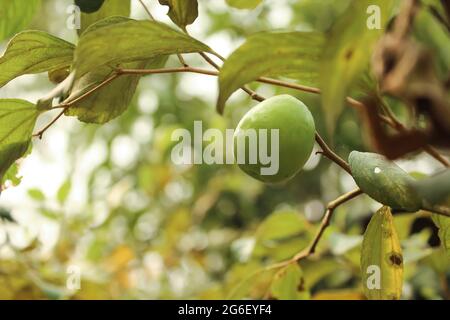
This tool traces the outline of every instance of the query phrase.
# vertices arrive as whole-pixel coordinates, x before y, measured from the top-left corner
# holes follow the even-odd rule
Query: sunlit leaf
[[[414,212],[419,210],[421,206],[421,200],[412,186],[414,179],[394,163],[377,154],[352,151],[349,157],[349,162],[352,172],[353,177],[358,186],[368,195],[375,200],[381,203],[396,209]]]
[[[32,136],[32,131],[39,113],[34,104],[23,100],[11,99],[0,99],[0,176],[2,178],[12,164],[26,153],[30,145]]]
[[[225,103],[232,93],[242,86],[263,76],[270,77],[276,77],[281,76],[299,80],[303,84],[310,84],[317,83],[320,57],[323,50],[324,43],[324,39],[322,35],[318,33],[300,32],[289,32],[285,33],[261,33],[252,36],[227,59],[220,73],[219,79],[220,91],[217,108],[219,112],[223,111]]]
[[[373,300],[385,300],[400,299],[402,291],[403,277],[403,261],[402,252],[396,230],[393,223],[393,218],[389,207],[383,206],[373,215],[364,235],[361,254],[361,272],[363,289],[367,298]]]
[[[15,36],[9,43],[5,53],[0,59],[0,88],[15,78],[25,74],[32,74],[57,70],[69,67],[73,59],[74,46],[70,43],[42,31],[25,31]]]
[[[198,0],[159,0],[160,4],[169,6],[169,10],[168,14],[172,21],[180,27],[180,28],[185,29],[187,25],[191,24],[197,19],[198,15]]]
[[[226,0],[227,4],[233,7],[240,9],[253,9],[257,7],[263,0]]]
[[[390,13],[394,2],[393,0],[353,0],[346,11],[338,20],[332,28],[327,40],[327,44],[324,51],[321,63],[320,80],[320,87],[322,90],[322,99],[323,109],[329,130],[333,130],[337,119],[340,115],[344,106],[344,100],[355,81],[366,68],[371,58],[373,46],[380,37],[387,22],[390,17]]]
[[[44,201],[46,198],[45,194],[39,189],[35,188],[33,188],[28,190],[28,195],[34,200],[40,202]]]
[[[130,0],[105,0],[103,4],[100,9],[90,13],[84,11],[81,15],[81,28],[77,30],[79,35],[83,33],[88,27],[99,21],[109,17],[116,16],[129,17],[131,12],[131,7]]]
[[[57,199],[60,204],[64,204],[66,201],[71,191],[72,187],[71,179],[67,179],[60,187],[58,190],[57,195]]]
[[[104,66],[116,66],[121,63],[127,62],[149,60],[163,55],[167,55],[179,53],[187,53],[204,51],[209,52],[210,50],[207,46],[185,34],[177,31],[162,23],[150,21],[137,21],[131,20],[102,27],[82,35],[75,52],[75,68],[77,71],[77,79],[94,69]]]
[[[25,1],[21,0],[0,0],[0,42],[14,34],[21,31],[29,25],[33,18],[41,3],[41,0],[29,0]]]

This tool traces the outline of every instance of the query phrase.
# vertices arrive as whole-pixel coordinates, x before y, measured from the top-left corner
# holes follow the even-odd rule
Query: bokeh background
[[[258,271],[265,265],[291,257],[306,246],[323,215],[327,202],[356,187],[352,178],[329,161],[313,154],[303,171],[285,185],[268,186],[250,178],[233,165],[216,165],[175,166],[170,159],[172,131],[177,128],[193,128],[193,120],[202,120],[205,127],[234,128],[241,117],[254,103],[243,93],[234,94],[223,117],[215,113],[215,105],[218,92],[217,79],[203,75],[179,74],[150,76],[142,79],[134,101],[125,114],[103,126],[82,124],[74,118],[65,117],[50,129],[42,140],[34,140],[32,154],[20,162],[21,184],[2,191],[0,198],[0,299],[210,299],[270,297],[270,273]],[[200,0],[200,16],[188,31],[226,57],[242,43],[246,36],[263,30],[328,30],[334,20],[348,5],[348,1],[320,0],[286,0],[267,1],[253,11],[232,9],[222,0]],[[379,204],[363,196],[339,208],[319,247],[318,254],[301,263],[304,278],[297,298],[362,299],[359,265],[359,254],[363,233],[371,215],[379,208]],[[404,299],[444,299],[449,297],[449,259],[439,247],[436,229],[429,218],[420,213],[395,216],[395,222],[402,242],[405,266]],[[44,30],[72,42],[77,42],[76,31],[65,28],[70,0],[44,0],[42,9],[29,28]],[[359,116],[349,108],[341,118],[335,136],[326,138],[345,159],[351,150],[368,151]],[[46,74],[19,77],[0,90],[0,98],[20,98],[35,102],[53,88]],[[251,86],[266,97],[287,92],[303,100],[314,114],[319,131],[325,133],[319,98],[313,95],[256,84]],[[432,173],[440,168],[440,164],[426,155],[416,155],[397,163],[408,172]],[[146,2],[157,20],[172,24],[166,15],[167,8],[152,0]],[[147,19],[146,14],[137,0],[132,0],[132,18]],[[68,279],[79,271],[82,285],[78,291],[67,286]],[[206,66],[197,55],[184,55],[190,65]],[[54,115],[47,114],[39,119],[37,128],[44,126]],[[170,58],[168,65],[178,66],[177,59]],[[0,44],[1,52],[6,47],[5,42]]]

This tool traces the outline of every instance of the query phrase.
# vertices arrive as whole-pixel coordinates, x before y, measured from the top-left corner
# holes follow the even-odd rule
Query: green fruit
[[[238,146],[238,139],[246,134],[246,130],[253,129],[260,133],[259,129],[267,129],[268,155],[271,155],[272,146],[271,141],[271,129],[279,129],[279,134],[278,171],[272,175],[262,174],[261,169],[269,167],[267,163],[261,163],[261,159],[257,154],[257,160],[254,164],[249,163],[249,144],[247,139],[245,145],[245,163],[238,163],[239,167],[245,172],[251,176],[261,181],[269,183],[277,183],[286,181],[292,178],[299,172],[311,155],[315,141],[315,123],[312,115],[306,106],[300,100],[288,95],[282,95],[273,97],[262,102],[249,111],[241,120],[238,125],[234,134],[234,148],[236,161],[238,158],[239,153]],[[258,137],[258,151],[260,150],[259,143],[259,134]]]
[[[93,13],[99,10],[103,4],[105,0],[75,0],[75,4],[80,7],[81,11],[85,13]]]

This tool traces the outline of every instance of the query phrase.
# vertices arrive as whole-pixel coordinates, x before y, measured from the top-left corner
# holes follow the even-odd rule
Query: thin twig
[[[315,137],[316,141],[322,149],[321,154],[322,154],[329,159],[337,164],[343,169],[351,175],[351,169],[348,163],[344,160],[331,149],[317,131]]]
[[[63,116],[67,109],[67,107],[66,107],[46,126],[38,132],[35,134],[33,134],[33,137],[38,137],[36,138],[42,139],[43,138],[43,134],[55,123]]]
[[[178,68],[146,69],[117,69],[114,74],[99,85],[70,103],[64,103],[54,107],[51,109],[65,108],[83,99],[110,82],[119,76],[128,74],[143,75],[157,74],[176,73],[181,73],[186,72],[202,74],[213,76],[218,76],[220,71],[215,71],[199,68],[185,66]],[[320,89],[291,83],[279,80],[267,78],[264,77],[256,80],[259,82],[276,85],[288,88],[311,93],[319,94],[321,93]],[[422,149],[446,167],[450,167],[450,162],[431,146],[426,146]],[[381,116],[381,119],[390,126],[399,130],[405,129],[400,122],[401,127],[389,118],[385,116]],[[346,99],[351,106],[358,108],[365,108],[364,104],[354,98],[348,97]],[[262,101],[265,99],[251,90],[244,87],[243,90],[253,99],[257,101]],[[344,165],[345,161],[338,160],[341,166],[348,172],[349,172],[348,168]],[[208,59],[212,61],[214,68],[219,67],[208,57]],[[318,144],[324,143],[323,139],[319,139]],[[332,155],[334,159],[339,159],[328,152],[326,155]],[[201,56],[207,56],[204,54]]]

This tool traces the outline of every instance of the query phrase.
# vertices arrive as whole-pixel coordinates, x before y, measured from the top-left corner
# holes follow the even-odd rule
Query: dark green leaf
[[[41,0],[0,0],[0,42],[16,33],[21,31],[29,25],[33,18],[41,3]]]
[[[217,108],[219,112],[223,112],[225,103],[232,93],[242,86],[263,76],[274,77],[283,76],[298,80],[305,84],[313,84],[317,82],[320,57],[324,47],[324,40],[322,35],[318,33],[298,32],[288,32],[286,33],[261,33],[252,36],[227,59],[220,73],[219,81],[220,87],[220,91]]]
[[[32,136],[32,131],[35,125],[39,112],[34,105],[24,100],[8,99],[2,99],[0,102],[0,178],[4,175],[12,164],[26,153],[30,145]]]
[[[322,99],[323,109],[326,117],[327,125],[330,131],[334,130],[335,122],[343,110],[345,98],[350,91],[351,87],[358,78],[362,72],[366,69],[371,57],[373,46],[381,35],[390,15],[394,1],[392,0],[353,0],[344,14],[340,17],[331,30],[323,56],[321,64],[320,80],[322,92]],[[368,13],[368,8],[380,8],[380,25],[381,29],[369,29],[368,23],[372,21],[372,12]]]
[[[77,71],[77,78],[81,77],[92,70],[106,65],[113,66],[126,62],[149,60],[164,55],[205,51],[207,52],[211,51],[207,46],[198,41],[159,22],[147,21],[136,21],[132,20],[114,24],[97,29],[86,33],[81,36],[80,41],[75,52],[75,68]]]
[[[106,0],[101,9],[92,13],[81,13],[81,29],[77,30],[79,35],[83,33],[87,28],[97,22],[112,16],[116,16],[129,17],[131,12],[130,0]]]
[[[240,9],[253,9],[257,7],[262,1],[263,0],[226,0],[227,4],[233,7]]]
[[[433,205],[438,204],[450,197],[450,169],[447,169],[434,175],[420,180],[413,183],[413,187],[422,199],[427,203]]]
[[[375,200],[381,203],[396,209],[414,212],[421,208],[421,200],[412,186],[414,182],[413,178],[394,163],[380,155],[372,153],[365,153],[354,151],[349,155],[349,162],[352,172],[353,177],[358,186],[368,195]]]
[[[41,31],[25,31],[15,36],[9,43],[5,53],[0,59],[0,88],[16,77],[26,74],[32,74],[56,70],[69,67],[73,59],[74,46],[70,43]]]
[[[168,14],[172,21],[180,27],[180,28],[185,29],[187,25],[191,24],[197,19],[198,15],[198,0],[159,0],[160,4],[169,6],[169,10]]]
[[[367,298],[373,300],[399,300],[402,292],[403,274],[403,259],[400,244],[393,221],[393,218],[389,207],[384,206],[373,215],[364,235],[361,254],[361,273],[364,292]]]

